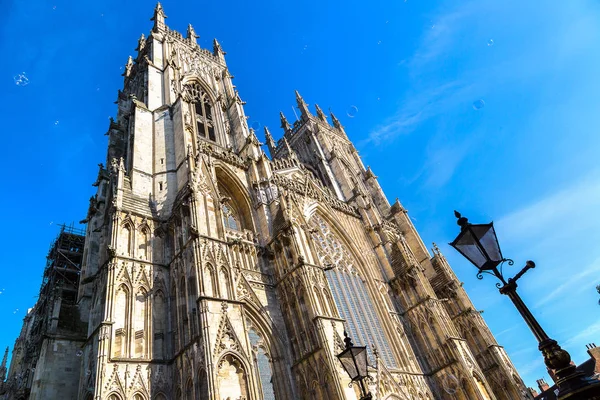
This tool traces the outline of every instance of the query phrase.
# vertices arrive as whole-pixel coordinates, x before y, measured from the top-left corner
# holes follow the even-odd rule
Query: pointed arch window
[[[194,105],[197,134],[199,137],[213,141],[216,141],[214,122],[213,117],[213,108],[208,95],[203,93],[196,101]]]
[[[346,320],[346,326],[351,337],[363,345],[367,346],[370,361],[374,363],[374,357],[371,344],[376,346],[382,359],[388,367],[396,367],[397,364],[389,342],[383,330],[383,324],[377,312],[364,280],[357,272],[354,266],[355,262],[354,258],[342,244],[323,219],[315,214],[309,221],[312,231],[312,236],[315,242],[317,251],[321,264],[328,267],[325,274],[333,295],[333,299],[341,317]]]

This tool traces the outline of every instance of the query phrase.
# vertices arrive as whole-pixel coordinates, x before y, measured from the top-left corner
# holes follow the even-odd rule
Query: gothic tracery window
[[[216,141],[212,107],[209,96],[203,93],[200,97],[196,99],[194,106],[195,112],[195,116],[197,132],[198,136],[212,141]]]
[[[381,358],[388,367],[396,367],[396,361],[394,357],[388,340],[383,331],[383,325],[368,292],[365,282],[355,269],[355,259],[342,244],[322,218],[315,214],[308,223],[312,228],[312,236],[316,243],[317,252],[322,265],[328,267],[325,274],[333,295],[334,301],[342,318],[346,319],[346,326],[355,343],[360,343],[367,346],[370,360],[374,361],[371,344],[376,346]]]

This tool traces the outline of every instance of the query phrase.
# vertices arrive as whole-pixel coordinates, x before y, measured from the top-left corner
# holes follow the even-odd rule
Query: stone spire
[[[324,122],[327,122],[327,117],[317,103],[316,105],[315,103],[316,112],[317,110],[317,115],[320,120]]]
[[[266,141],[271,157],[272,158],[274,157],[276,148],[276,144],[268,128],[265,125],[264,129]]]
[[[188,23],[187,34],[186,38],[194,43],[197,43],[197,39],[199,38],[199,35],[197,35],[192,25]]]
[[[281,128],[285,129],[284,130],[284,132],[286,132],[290,130],[290,125],[287,120],[283,112],[280,112]]]
[[[158,2],[154,10],[154,13],[152,19],[151,17],[151,21],[154,21],[154,25],[152,30],[153,32],[157,32],[163,30],[165,30],[166,26],[165,24],[165,20],[167,17],[164,12],[162,6],[160,2]]]
[[[213,40],[213,55],[214,55],[224,60],[224,55],[226,55],[226,52],[224,52],[220,44],[217,40],[216,38],[214,39]]]
[[[307,103],[304,100],[297,90],[295,92],[297,104],[301,112],[301,119],[303,120],[307,120],[310,114]]]
[[[6,378],[6,374],[7,370],[6,366],[7,362],[7,359],[9,351],[9,347],[7,347],[4,354],[1,365],[0,366],[0,383],[4,382]]]
[[[330,110],[330,113],[334,127],[340,130],[343,130],[343,128],[340,122],[334,114]]]

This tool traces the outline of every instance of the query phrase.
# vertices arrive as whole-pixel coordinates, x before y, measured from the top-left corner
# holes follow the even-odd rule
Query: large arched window
[[[396,361],[394,357],[388,340],[383,331],[383,325],[371,299],[364,281],[354,267],[355,260],[332,231],[324,220],[315,214],[308,223],[312,228],[312,236],[316,243],[317,252],[322,265],[327,266],[326,277],[333,294],[334,301],[342,318],[346,319],[346,327],[355,344],[366,345],[370,360],[374,364],[374,357],[371,344],[376,346],[380,356],[388,367],[396,367]]]
[[[251,345],[255,351],[255,364],[258,370],[259,377],[262,394],[262,400],[275,400],[275,396],[273,384],[273,378],[271,364],[262,345],[262,339],[254,329],[250,329],[248,333]]]

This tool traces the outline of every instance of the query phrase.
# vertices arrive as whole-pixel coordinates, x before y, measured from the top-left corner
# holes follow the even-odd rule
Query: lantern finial
[[[458,219],[457,223],[461,228],[461,230],[465,230],[468,223],[468,219],[467,218],[462,216],[459,212],[455,210],[454,213],[455,217]]]

